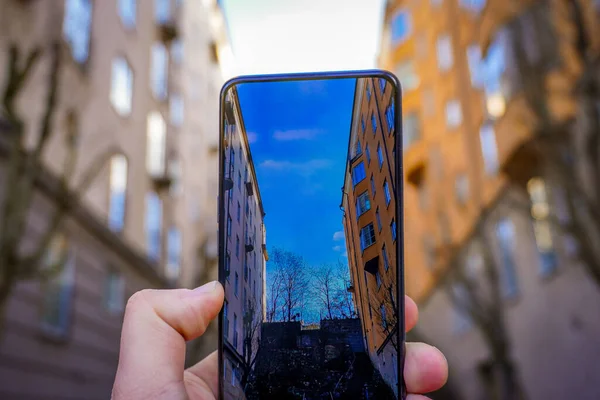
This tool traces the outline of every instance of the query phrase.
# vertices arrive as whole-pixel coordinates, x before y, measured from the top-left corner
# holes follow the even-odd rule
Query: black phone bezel
[[[229,89],[243,83],[274,82],[308,80],[367,78],[382,78],[392,85],[394,90],[395,114],[394,140],[395,154],[395,179],[396,217],[396,235],[402,239],[396,241],[398,302],[399,310],[404,310],[405,306],[404,255],[404,222],[403,199],[404,186],[403,171],[402,91],[400,82],[394,74],[388,71],[379,69],[371,69],[369,70],[343,71],[334,71],[302,73],[249,75],[235,77],[225,82],[221,89],[219,99],[219,197],[218,240],[218,279],[224,286],[226,281],[224,251],[225,229],[223,191],[225,153],[224,142],[224,107],[227,93]],[[404,312],[402,312],[398,322],[398,338],[402,351],[398,358],[399,390],[401,400],[405,399],[407,394],[404,382],[404,370],[406,334]],[[224,400],[223,351],[223,309],[220,310],[218,318],[218,360],[219,400]]]

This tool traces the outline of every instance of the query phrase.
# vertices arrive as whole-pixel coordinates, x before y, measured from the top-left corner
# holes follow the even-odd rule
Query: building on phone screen
[[[343,221],[351,280],[348,290],[352,293],[355,306],[358,312],[366,348],[373,364],[379,371],[386,382],[398,394],[398,346],[402,344],[398,340],[398,308],[397,304],[396,231],[396,207],[394,174],[395,114],[394,95],[392,87],[385,79],[373,78],[362,78],[357,80],[352,118],[347,165],[342,197]]]
[[[259,338],[266,311],[265,287],[267,254],[266,245],[266,232],[264,222],[265,213],[262,203],[236,91],[234,87],[228,93],[224,106],[224,166],[225,170],[223,188],[225,192],[224,201],[224,219],[225,223],[224,242],[225,273],[226,275],[223,329],[224,339],[224,369],[225,399],[245,399],[244,388],[257,355]]]
[[[590,380],[586,371],[597,373],[600,348],[598,336],[586,332],[599,332],[600,241],[598,144],[600,132],[600,3],[596,0],[564,1],[392,1],[386,2],[379,67],[394,72],[402,83],[405,257],[406,292],[419,304],[418,335],[409,340],[425,340],[442,349],[450,365],[450,386],[457,399],[497,398],[499,387],[504,398],[554,399],[568,397],[600,399],[600,383]]]

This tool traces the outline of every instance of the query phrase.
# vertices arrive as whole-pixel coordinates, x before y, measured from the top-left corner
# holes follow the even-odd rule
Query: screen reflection
[[[223,313],[223,387],[225,399],[398,399],[399,312],[398,300],[397,237],[395,185],[395,87],[382,77],[312,80],[240,83],[227,90],[224,106],[223,163],[223,191],[220,207],[222,274],[226,297]]]

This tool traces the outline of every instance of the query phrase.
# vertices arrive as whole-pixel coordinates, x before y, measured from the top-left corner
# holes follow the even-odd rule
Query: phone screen
[[[225,300],[220,323],[220,381],[222,399],[399,399],[404,329],[401,255],[401,211],[396,195],[402,191],[396,178],[397,120],[398,88],[390,77],[384,74],[297,79],[242,79],[225,87],[222,102],[221,192],[219,205],[220,239],[220,279],[225,288]]]

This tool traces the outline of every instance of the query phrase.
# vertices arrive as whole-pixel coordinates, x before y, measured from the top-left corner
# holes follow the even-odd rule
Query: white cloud
[[[323,130],[317,129],[296,129],[298,130],[275,131],[273,135],[274,140],[282,141],[305,140],[311,140],[315,139],[318,135],[323,133]]]
[[[333,240],[336,241],[344,240],[345,236],[343,231],[336,231],[333,236]],[[335,246],[338,247],[340,246]]]
[[[258,138],[256,133],[254,132],[247,132],[247,139],[249,144],[252,144],[256,142]]]
[[[301,163],[297,163],[289,161],[265,160],[260,165],[261,168],[268,169],[272,171],[296,173],[305,177],[309,177],[319,171],[330,167],[332,163],[328,160],[316,159]]]

